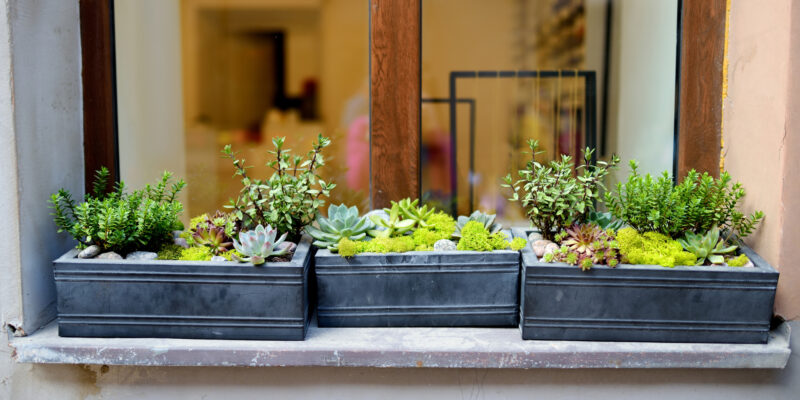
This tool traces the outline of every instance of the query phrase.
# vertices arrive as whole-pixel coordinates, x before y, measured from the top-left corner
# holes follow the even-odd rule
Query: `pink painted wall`
[[[800,105],[800,36],[800,3],[789,0],[767,0],[763,1],[731,0],[728,58],[728,88],[723,107],[724,166],[736,180],[742,183],[748,192],[744,202],[744,210],[763,210],[767,216],[757,232],[746,241],[781,272],[775,311],[789,320],[800,316],[800,253],[800,152],[800,114],[797,110]]]

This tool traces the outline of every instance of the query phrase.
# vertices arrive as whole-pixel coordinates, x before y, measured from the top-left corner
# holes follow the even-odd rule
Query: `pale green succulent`
[[[286,238],[286,233],[276,240],[277,230],[268,225],[265,227],[259,224],[256,228],[250,231],[239,233],[239,241],[233,238],[233,244],[235,249],[241,256],[232,253],[232,258],[240,262],[249,262],[255,265],[263,264],[269,257],[285,255],[288,251],[288,247],[279,250],[278,247]]]
[[[690,232],[686,232],[684,238],[676,239],[683,247],[687,251],[692,253],[697,256],[697,260],[696,265],[703,265],[707,260],[713,264],[724,264],[724,254],[729,254],[733,252],[737,249],[736,245],[725,247],[725,241],[720,239],[720,232],[718,228],[714,227],[704,235],[701,235]]]
[[[502,229],[502,227],[499,223],[495,223],[496,215],[494,214],[486,214],[479,211],[474,211],[469,217],[465,216],[459,216],[457,220],[456,228],[453,234],[453,238],[460,238],[462,229],[467,222],[474,221],[480,222],[488,230],[490,234],[494,234]]]
[[[328,217],[317,216],[316,221],[319,228],[310,225],[305,228],[306,233],[316,240],[313,243],[316,247],[325,248],[335,252],[338,248],[338,244],[341,239],[346,238],[353,241],[359,241],[365,239],[368,231],[375,227],[373,223],[365,217],[360,217],[358,209],[356,206],[348,208],[343,204],[338,206],[334,205],[329,206],[328,211]]]
[[[391,209],[384,209],[389,215],[389,220],[385,220],[378,215],[371,215],[370,218],[378,227],[385,228],[381,230],[377,229],[367,231],[371,237],[387,237],[385,238],[401,235],[411,230],[415,226],[416,222],[411,219],[402,219],[402,215],[399,207],[396,202]]]
[[[400,215],[405,219],[414,221],[415,226],[420,227],[428,227],[427,219],[435,213],[435,209],[432,206],[429,210],[427,205],[423,205],[422,207],[418,207],[419,199],[412,200],[408,198],[396,202],[392,201],[392,209],[399,208]],[[391,212],[387,208],[386,212]]]

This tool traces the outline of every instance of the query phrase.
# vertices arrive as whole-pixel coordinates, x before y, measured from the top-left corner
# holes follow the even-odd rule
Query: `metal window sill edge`
[[[235,366],[258,367],[289,366],[305,367],[310,366],[395,368],[491,368],[522,369],[545,368],[567,369],[584,368],[708,368],[731,369],[743,368],[772,369],[786,367],[791,351],[789,346],[790,326],[785,322],[771,331],[768,344],[717,344],[547,341],[522,341],[518,328],[319,328],[313,320],[306,339],[298,342],[167,339],[139,339],[69,338],[57,336],[57,325],[53,323],[29,336],[10,339],[14,359],[20,363],[51,364],[82,364],[148,366]]]

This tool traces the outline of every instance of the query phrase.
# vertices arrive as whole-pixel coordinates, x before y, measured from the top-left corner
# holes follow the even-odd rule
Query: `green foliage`
[[[625,226],[625,223],[621,220],[616,218],[609,212],[604,212],[590,211],[587,215],[585,223],[595,224],[604,230],[609,230],[617,231]]]
[[[724,254],[728,254],[733,252],[737,249],[737,245],[725,247],[725,241],[720,238],[720,232],[718,228],[714,227],[704,235],[700,235],[690,232],[686,232],[684,238],[677,239],[686,251],[693,253],[697,258],[696,265],[704,265],[707,259],[712,264],[721,264],[725,263]]]
[[[400,214],[404,219],[414,221],[414,227],[419,228],[427,227],[427,220],[435,213],[435,209],[433,208],[428,209],[428,205],[423,205],[422,207],[418,207],[419,199],[412,200],[407,198],[396,203],[392,200],[392,208],[397,207],[399,208]]]
[[[750,234],[763,217],[763,213],[758,211],[747,217],[736,208],[741,198],[746,194],[740,183],[731,184],[731,176],[725,171],[718,180],[707,173],[700,174],[692,169],[681,183],[674,185],[672,177],[666,171],[656,179],[649,174],[639,175],[636,161],[630,161],[632,172],[625,184],[619,183],[614,193],[606,193],[606,202],[612,214],[640,232],[653,231],[673,237],[682,236],[685,232],[704,233],[718,226],[725,234],[725,243],[734,235],[743,238]]]
[[[665,235],[655,232],[646,232],[642,235],[633,228],[627,227],[618,231],[616,235],[616,240],[619,246],[620,253],[623,257],[623,261],[632,264],[657,265],[668,267],[673,267],[677,265],[694,265],[696,262],[696,256],[689,252],[684,251],[680,243]]]
[[[449,239],[452,235],[456,228],[456,224],[452,217],[442,211],[434,214],[430,214],[424,222],[426,227],[417,229],[411,234],[415,244],[415,249],[421,251],[428,251],[433,250],[433,246],[438,240]]]
[[[112,251],[123,254],[136,250],[154,250],[171,241],[172,231],[180,226],[179,216],[183,209],[182,204],[176,200],[176,196],[185,186],[185,182],[181,180],[171,184],[172,173],[164,171],[160,181],[154,186],[149,185],[130,194],[125,193],[124,183],[120,182],[112,193],[103,193],[111,173],[105,168],[101,168],[96,174],[92,193],[87,195],[83,203],[76,203],[69,191],[62,189],[51,196],[50,202],[58,232],[67,232],[77,241],[79,247],[94,244],[107,251]]]
[[[747,265],[750,261],[748,257],[744,254],[740,254],[738,257],[734,257],[727,260],[727,265],[731,267],[741,267]]]
[[[166,244],[158,251],[158,255],[157,260],[180,260],[184,248],[180,246],[173,244]]]
[[[495,222],[496,216],[495,214],[487,214],[476,210],[469,216],[458,216],[457,223],[452,238],[460,238],[462,229],[467,222],[474,221],[480,222],[490,233],[495,233],[501,230],[502,226]]]
[[[287,249],[277,250],[277,247],[287,238],[287,232],[276,240],[277,234],[277,230],[268,225],[266,228],[262,225],[258,225],[254,230],[244,232],[240,232],[238,241],[234,238],[233,243],[237,254],[230,255],[237,261],[242,262],[249,262],[255,265],[263,264],[270,257],[283,255],[287,253]]]
[[[340,256],[345,257],[351,257],[357,254],[364,253],[383,253],[396,252],[401,253],[415,250],[415,244],[412,236],[401,236],[397,237],[377,237],[367,241],[353,241],[344,237],[340,242],[338,246]]]
[[[247,174],[247,167],[244,159],[238,159],[228,144],[223,150],[224,155],[232,160],[237,176],[241,177],[242,188],[237,199],[226,206],[241,224],[241,228],[245,230],[254,228],[258,225],[269,225],[281,232],[288,233],[292,239],[299,238],[304,228],[314,220],[318,208],[324,205],[324,197],[328,197],[335,184],[327,183],[318,176],[318,169],[326,165],[321,151],[331,143],[329,139],[320,135],[306,156],[292,155],[290,150],[283,148],[285,138],[273,138],[274,151],[268,152],[275,158],[266,164],[275,171],[269,179],[264,180],[252,178]]]
[[[491,233],[485,228],[483,223],[476,221],[469,221],[464,226],[461,231],[462,236],[457,245],[457,250],[478,251],[487,251],[507,249],[510,245],[506,234],[502,232]]]
[[[371,215],[370,218],[378,227],[386,228],[381,230],[376,229],[368,231],[368,234],[373,237],[381,237],[385,238],[402,235],[411,230],[415,226],[416,222],[410,219],[402,219],[402,215],[398,204],[393,202],[392,209],[384,209],[389,215],[389,221],[386,220],[377,215]]]
[[[509,173],[506,177],[504,186],[513,189],[511,201],[520,201],[526,215],[542,234],[545,239],[552,239],[555,231],[569,226],[576,222],[584,220],[587,213],[594,210],[595,201],[599,199],[600,189],[605,189],[602,181],[611,168],[615,168],[620,159],[614,155],[609,162],[597,161],[596,165],[591,165],[593,150],[587,148],[584,152],[583,164],[575,167],[575,175],[573,175],[573,162],[571,156],[563,155],[560,161],[552,161],[547,164],[540,163],[536,158],[538,152],[538,141],[530,139],[531,158],[526,168],[518,171],[519,179],[515,182]]]
[[[313,244],[321,248],[326,248],[334,252],[337,250],[338,244],[342,238],[347,238],[351,240],[357,241],[365,239],[368,231],[374,228],[374,224],[368,218],[359,216],[358,208],[355,206],[348,208],[343,204],[338,206],[334,205],[330,205],[328,209],[328,217],[317,216],[316,222],[319,228],[310,225],[305,228],[306,232],[315,239]]]
[[[190,247],[182,250],[179,258],[177,259],[184,261],[209,261],[214,255],[211,248],[207,247]]]
[[[521,250],[527,246],[527,241],[523,238],[518,237],[513,239],[510,246],[512,250],[517,251]]]
[[[619,245],[615,239],[614,230],[604,230],[594,224],[579,224],[567,229],[557,236],[561,244],[561,248],[545,259],[548,262],[558,261],[580,266],[582,270],[587,270],[596,264],[603,264],[613,267],[617,265],[619,260]]]

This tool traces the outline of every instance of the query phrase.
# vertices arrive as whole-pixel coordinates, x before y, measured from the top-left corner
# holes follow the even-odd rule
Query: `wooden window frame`
[[[420,153],[421,131],[420,117],[421,67],[421,0],[369,0],[370,68],[370,191],[373,207],[385,207],[392,200],[420,196]],[[719,175],[720,151],[721,139],[723,70],[727,0],[679,0],[680,9],[675,149],[677,155],[675,169],[680,178],[691,168]],[[80,0],[80,12],[83,72],[84,136],[85,173],[88,188],[95,170],[102,166],[107,166],[115,177],[119,177],[119,153],[117,139],[113,23],[113,0]]]

